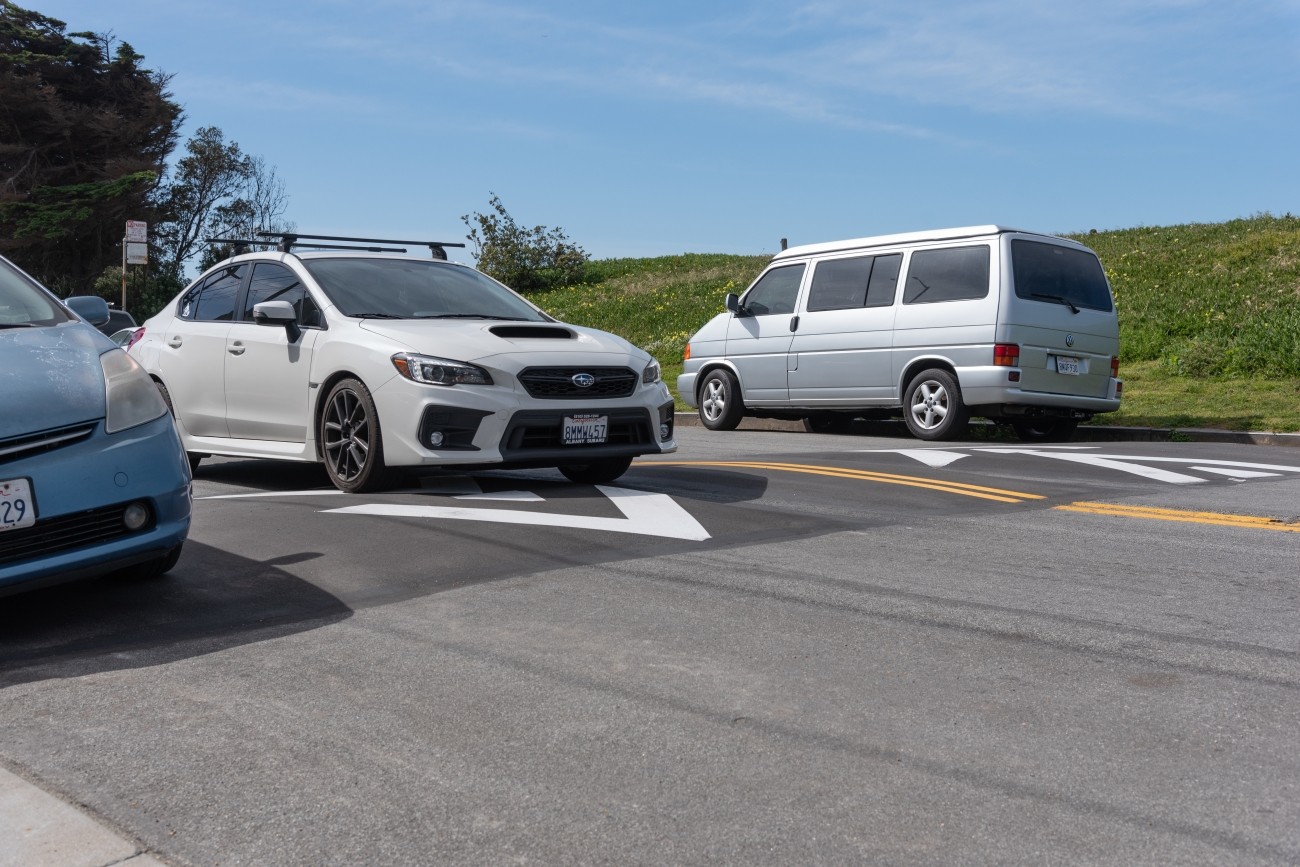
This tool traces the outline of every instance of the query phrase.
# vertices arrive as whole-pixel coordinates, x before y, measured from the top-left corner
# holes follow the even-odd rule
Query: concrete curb
[[[122,865],[133,867],[164,867],[163,862],[143,852],[138,845],[120,836],[83,811],[48,793],[41,788],[0,767],[0,867],[104,867]]]
[[[1100,425],[1081,425],[1072,441],[1078,442],[1113,442],[1122,441],[1145,442],[1208,442],[1249,444],[1286,447],[1300,447],[1300,433],[1247,432],[1199,428],[1149,428]],[[895,437],[913,440],[901,420],[875,421],[855,420],[844,434]],[[745,418],[737,429],[804,432],[803,421],[773,419]],[[1019,441],[1007,436],[990,423],[974,421],[966,439]],[[697,414],[677,412],[673,423],[678,427],[702,427]]]

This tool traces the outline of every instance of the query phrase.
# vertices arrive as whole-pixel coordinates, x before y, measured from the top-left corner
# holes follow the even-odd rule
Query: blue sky
[[[146,57],[146,66],[173,74],[170,91],[187,112],[185,133],[210,124],[278,170],[290,197],[287,217],[303,232],[464,241],[463,214],[486,210],[493,191],[520,224],[559,227],[595,258],[703,252],[772,253],[785,236],[793,244],[958,225],[998,223],[1053,233],[1223,220],[1260,213],[1300,213],[1300,1],[1173,0],[1058,2],[1035,0],[825,0],[766,2],[475,2],[471,0],[225,0],[20,0],[19,4],[67,22],[70,31],[111,32]]]

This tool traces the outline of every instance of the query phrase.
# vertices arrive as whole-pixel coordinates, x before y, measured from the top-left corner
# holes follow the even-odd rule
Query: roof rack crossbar
[[[258,231],[258,236],[280,238],[277,247],[281,252],[289,252],[294,245],[331,249],[368,249],[370,248],[336,247],[313,243],[317,241],[334,241],[355,242],[365,244],[396,244],[428,247],[435,259],[447,260],[446,247],[465,247],[465,243],[433,241],[416,241],[338,236],[312,235],[289,232]],[[400,251],[386,250],[382,252],[405,252],[404,248]]]

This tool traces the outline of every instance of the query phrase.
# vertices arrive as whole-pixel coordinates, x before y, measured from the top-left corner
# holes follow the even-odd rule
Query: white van
[[[1069,440],[1080,421],[1120,408],[1118,320],[1109,284],[1093,250],[1067,239],[992,225],[873,237],[795,247],[779,253],[742,296],[727,295],[726,309],[691,337],[677,384],[682,400],[698,409],[702,423],[711,430],[733,430],[745,416],[803,419],[808,430],[829,432],[856,418],[902,416],[913,435],[926,441],[959,438],[972,414],[1013,426],[1023,440]]]

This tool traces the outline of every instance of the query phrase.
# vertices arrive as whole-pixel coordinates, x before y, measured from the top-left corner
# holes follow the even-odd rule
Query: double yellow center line
[[[761,461],[647,461],[638,463],[639,468],[659,466],[701,466],[756,469],[819,475],[915,487],[999,502],[1016,503],[1047,499],[1043,495],[1004,489],[909,476],[837,467]],[[1300,533],[1300,522],[1290,523],[1275,518],[1092,502],[1078,502],[1051,507],[1055,510],[1106,516],[1149,519]]]

